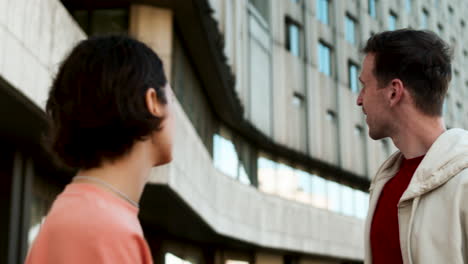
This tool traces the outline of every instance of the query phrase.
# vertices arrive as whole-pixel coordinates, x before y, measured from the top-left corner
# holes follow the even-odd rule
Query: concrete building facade
[[[147,43],[162,58],[167,76],[177,96],[174,162],[154,170],[141,202],[140,218],[156,263],[214,263],[218,264],[267,263],[360,263],[363,258],[363,222],[367,209],[367,187],[378,166],[395,148],[390,140],[373,141],[368,138],[366,124],[360,109],[354,105],[360,88],[357,82],[362,56],[359,50],[371,34],[384,30],[405,27],[426,28],[437,32],[455,47],[454,78],[446,101],[445,114],[449,127],[468,127],[463,100],[468,96],[467,51],[464,47],[466,27],[463,12],[468,6],[464,1],[422,0],[379,1],[373,0],[145,0],[116,0],[94,1],[70,0],[0,0],[0,141],[2,145],[0,168],[2,194],[1,209],[7,213],[0,226],[0,263],[17,263],[22,261],[54,198],[68,181],[73,172],[54,163],[41,144],[41,136],[48,130],[44,107],[50,85],[60,62],[77,42],[91,35],[109,33],[129,34]]]

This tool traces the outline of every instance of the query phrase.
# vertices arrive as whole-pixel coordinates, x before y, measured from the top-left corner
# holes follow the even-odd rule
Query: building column
[[[131,5],[130,12],[130,35],[145,43],[156,52],[163,62],[166,76],[170,84],[172,77],[172,63],[173,31],[173,10],[145,5],[136,5]]]

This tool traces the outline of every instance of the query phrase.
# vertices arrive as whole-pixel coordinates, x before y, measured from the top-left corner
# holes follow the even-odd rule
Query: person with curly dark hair
[[[62,163],[78,172],[54,202],[28,255],[25,263],[152,263],[152,257],[137,217],[139,208],[138,203],[153,167],[171,162],[172,156],[172,139],[173,131],[172,102],[173,94],[165,76],[161,60],[148,46],[130,37],[113,35],[97,37],[81,41],[63,62],[53,83],[46,106],[46,111],[51,125],[48,140],[51,150]]]

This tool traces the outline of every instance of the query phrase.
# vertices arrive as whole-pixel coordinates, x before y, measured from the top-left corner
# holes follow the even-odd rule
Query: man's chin
[[[388,137],[382,134],[373,132],[369,129],[369,137],[374,140],[379,140],[384,138],[386,137]]]

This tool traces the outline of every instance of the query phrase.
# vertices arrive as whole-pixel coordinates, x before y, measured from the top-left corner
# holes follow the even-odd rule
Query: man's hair
[[[154,131],[160,128],[162,118],[156,117],[150,113],[147,107],[145,97],[148,88],[154,88],[161,103],[167,103],[164,88],[167,82],[160,58],[148,47],[144,44],[127,36],[109,35],[84,40],[79,43],[61,65],[51,88],[46,106],[46,113],[50,116],[51,126],[48,138],[50,148],[64,164],[71,168],[84,169],[99,167],[103,161],[113,161],[127,153],[136,141],[145,139]]]
[[[449,46],[433,32],[408,29],[402,29],[394,31],[386,31],[375,35],[370,38],[363,50],[364,53],[371,53],[375,55],[375,61],[374,74],[378,81],[380,87],[387,85],[391,80],[396,78],[401,80],[412,96],[416,106],[421,112],[431,116],[441,116],[444,100],[451,77],[451,66],[452,52]]]

